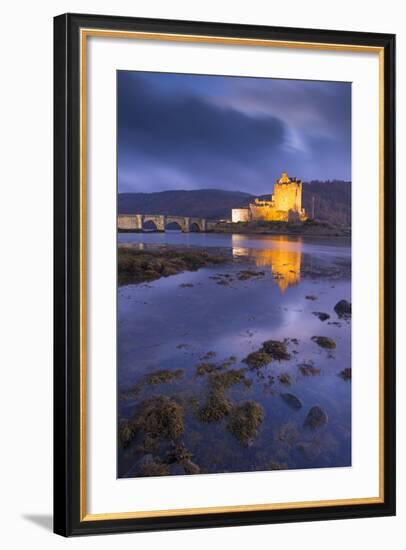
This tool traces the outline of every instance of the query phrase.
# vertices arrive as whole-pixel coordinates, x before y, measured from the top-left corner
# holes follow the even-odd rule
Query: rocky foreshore
[[[142,283],[173,275],[185,271],[195,271],[205,266],[221,264],[227,261],[226,257],[219,254],[211,253],[204,250],[168,249],[164,247],[155,250],[149,249],[140,249],[130,245],[118,245],[118,285]]]
[[[164,386],[181,383],[184,373],[182,369],[172,370],[168,369],[153,371],[140,379],[138,383],[120,392],[120,400],[131,403],[131,413],[119,419],[118,430],[118,439],[120,447],[131,456],[133,464],[125,476],[132,477],[176,475],[207,473],[205,467],[183,441],[187,439],[193,442],[193,433],[187,433],[196,429],[196,421],[206,425],[218,425],[231,434],[243,449],[254,446],[266,417],[265,408],[251,396],[235,400],[235,387],[240,386],[249,392],[253,384],[254,377],[264,382],[264,387],[272,387],[272,397],[280,397],[295,416],[304,408],[305,416],[295,423],[292,416],[290,422],[283,424],[275,437],[279,455],[288,459],[287,448],[293,448],[293,452],[298,451],[311,463],[321,452],[319,437],[309,440],[304,432],[301,436],[298,430],[300,421],[308,434],[325,428],[329,421],[328,413],[319,405],[306,402],[294,393],[285,391],[286,386],[294,386],[299,380],[293,369],[295,362],[290,365],[290,373],[285,371],[276,376],[269,369],[269,364],[290,361],[293,356],[288,346],[298,346],[299,340],[295,338],[282,340],[265,340],[259,351],[253,352],[240,362],[246,366],[238,366],[238,359],[234,356],[218,361],[214,352],[208,351],[195,366],[195,377],[206,380],[205,389],[193,384],[192,393],[178,386],[168,396]],[[303,377],[320,375],[321,369],[314,366],[312,361],[295,364]],[[314,337],[310,339],[322,347],[335,348],[337,344],[329,337]],[[337,374],[345,381],[351,380],[351,368],[346,368]],[[288,469],[288,464],[277,466],[272,462],[263,469]],[[142,395],[151,386],[159,388],[157,394]],[[329,342],[328,346],[322,345],[321,340]]]

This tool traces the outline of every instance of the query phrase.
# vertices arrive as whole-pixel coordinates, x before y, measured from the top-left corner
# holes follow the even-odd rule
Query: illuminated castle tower
[[[255,199],[254,203],[249,204],[248,208],[232,209],[232,222],[261,220],[268,221],[303,221],[307,218],[304,210],[302,207],[302,184],[301,180],[294,178],[289,178],[286,172],[283,172],[281,178],[277,180],[274,186],[274,192],[271,200]]]

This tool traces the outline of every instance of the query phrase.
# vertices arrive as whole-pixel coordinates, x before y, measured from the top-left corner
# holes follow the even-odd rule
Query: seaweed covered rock
[[[293,381],[291,375],[287,373],[283,373],[278,376],[278,378],[279,382],[284,385],[289,386],[291,385]]]
[[[164,369],[162,370],[156,371],[147,375],[145,379],[146,384],[150,385],[154,385],[171,382],[182,378],[184,373],[182,369],[178,369],[173,371]]]
[[[183,460],[187,460],[191,459],[193,455],[187,448],[183,442],[178,443],[172,443],[169,449],[167,450],[165,460],[166,463],[171,464],[177,462],[182,462]]]
[[[340,377],[344,380],[346,381],[351,380],[352,376],[352,369],[350,368],[346,368],[341,371],[340,372],[338,375]]]
[[[272,361],[272,357],[269,354],[259,350],[251,353],[243,360],[251,369],[257,369],[267,365]]]
[[[302,375],[306,377],[319,375],[321,373],[321,369],[315,367],[312,361],[308,361],[298,365],[299,370]]]
[[[120,391],[119,398],[120,401],[129,401],[133,400],[138,397],[139,393],[140,394],[144,387],[144,380],[142,380],[134,384],[133,384],[127,389]]]
[[[118,430],[118,439],[120,443],[123,448],[127,448],[132,441],[135,435],[136,429],[133,422],[128,420],[124,420],[119,423]]]
[[[351,317],[352,309],[351,303],[346,300],[342,299],[344,300],[341,300],[334,306],[334,310],[339,318],[347,319]]]
[[[172,399],[164,396],[158,396],[146,400],[142,402],[132,421],[134,429],[142,431],[145,435],[154,440],[167,439],[173,440],[181,436],[184,430],[184,411],[182,406]]]
[[[304,423],[304,427],[314,429],[321,427],[327,424],[328,420],[327,414],[322,408],[318,406],[313,406],[309,411],[305,419]]]
[[[216,372],[211,374],[209,378],[209,382],[211,390],[220,391],[224,391],[234,385],[243,382],[245,378],[245,369],[233,369],[223,372]]]
[[[193,455],[182,442],[177,444],[173,444],[171,448],[167,451],[166,456],[164,462],[171,465],[171,473],[175,475],[184,474],[196,474],[200,473],[200,467],[192,461]],[[174,468],[173,465],[180,466],[180,469]]]
[[[220,370],[219,366],[213,363],[209,363],[203,362],[205,363],[201,363],[196,366],[196,371],[197,375],[201,376],[212,373],[218,370]]]
[[[182,462],[182,465],[186,474],[191,475],[199,474],[201,470],[199,466],[195,463],[189,459]]]
[[[231,412],[232,406],[230,402],[225,395],[223,391],[218,391],[211,390],[204,406],[199,409],[197,415],[199,419],[203,422],[211,423],[212,422],[217,422],[221,420]]]
[[[310,339],[321,347],[327,349],[335,349],[336,347],[336,343],[332,338],[324,336],[314,336]]]
[[[264,418],[264,412],[261,405],[253,401],[248,401],[232,408],[232,409],[227,427],[234,436],[239,441],[242,446],[249,446],[257,435],[258,429]]]
[[[237,362],[237,358],[234,356],[229,356],[228,358],[220,362],[219,365],[221,369],[225,369],[231,366]]]
[[[217,371],[223,371],[231,366],[236,363],[237,359],[235,356],[231,356],[226,359],[218,363],[202,362],[196,366],[196,372],[199,376],[213,373]],[[212,356],[208,354],[215,352],[210,352],[203,357],[208,358]]]
[[[129,387],[129,389],[122,391],[119,396],[119,399],[123,401],[133,400],[144,390],[146,386],[151,386],[168,383],[180,380],[184,376],[184,371],[180,369],[173,370],[164,369],[156,371],[147,374],[136,383]]]
[[[205,405],[199,409],[197,414],[199,419],[204,422],[217,422],[221,420],[230,413],[232,406],[225,394],[226,390],[236,384],[249,382],[245,377],[245,369],[232,369],[222,372],[212,372],[209,376],[209,394]]]
[[[268,340],[262,343],[262,345],[260,349],[249,354],[243,361],[252,369],[258,369],[267,365],[273,360],[289,360],[291,357],[287,349],[287,345],[286,341]]]
[[[272,359],[277,360],[290,360],[290,355],[287,349],[286,342],[274,340],[269,340],[264,342],[263,342],[261,350],[272,357]]]
[[[140,250],[129,244],[120,244],[118,247],[118,284],[121,285],[155,280],[163,277],[167,277],[185,271],[195,271],[203,267],[210,265],[217,265],[225,262],[226,258],[221,256],[212,254],[205,251],[193,250],[176,250],[162,247],[159,250],[147,249]]]

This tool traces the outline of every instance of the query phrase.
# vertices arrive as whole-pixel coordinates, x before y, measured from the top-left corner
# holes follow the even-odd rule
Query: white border
[[[165,42],[90,37],[88,47],[88,329],[88,493],[87,513],[100,513],[204,507],[370,497],[379,496],[379,246],[379,69],[378,54],[368,53],[326,52],[311,50]],[[116,74],[117,69],[328,80],[352,81],[353,177],[353,276],[352,280],[353,318],[352,358],[353,364],[353,466],[348,468],[186,476],[116,480],[116,344],[115,339],[116,319]]]

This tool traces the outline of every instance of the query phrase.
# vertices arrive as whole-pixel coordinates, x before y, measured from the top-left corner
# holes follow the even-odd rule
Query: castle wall
[[[246,208],[236,208],[232,209],[232,221],[233,223],[250,221],[251,217],[250,213],[251,215],[250,209]]]
[[[288,212],[282,211],[278,211],[275,207],[275,205],[269,204],[263,206],[253,203],[249,205],[252,214],[251,218],[254,220],[273,221],[288,221]]]

